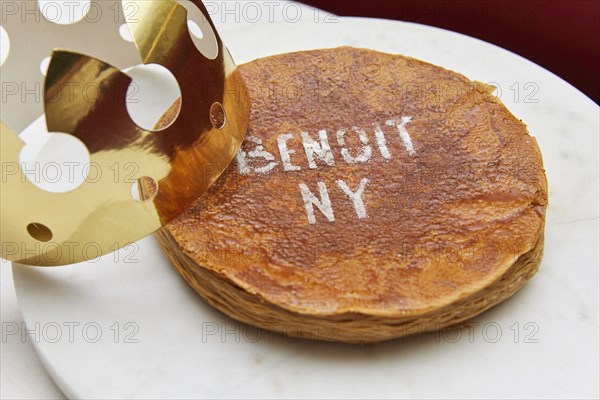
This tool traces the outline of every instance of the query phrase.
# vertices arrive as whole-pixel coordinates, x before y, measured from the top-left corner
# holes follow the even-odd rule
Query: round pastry
[[[412,58],[347,47],[280,55],[241,65],[240,71],[248,87],[252,107],[249,133],[237,158],[214,186],[189,210],[157,233],[161,246],[188,283],[213,306],[239,321],[295,337],[344,342],[375,342],[451,326],[467,320],[513,295],[537,272],[542,256],[547,187],[540,150],[524,124],[512,115],[493,94],[493,87]],[[166,125],[176,114],[176,105],[159,122]]]

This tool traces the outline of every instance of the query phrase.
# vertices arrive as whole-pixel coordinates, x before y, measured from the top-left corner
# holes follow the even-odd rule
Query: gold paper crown
[[[3,9],[2,25],[8,33],[14,50],[1,68],[2,89],[11,83],[22,82],[43,87],[43,108],[29,97],[3,95],[1,133],[1,155],[2,169],[0,221],[1,229],[2,257],[11,261],[38,266],[57,266],[79,262],[115,251],[152,233],[182,213],[211,186],[235,157],[248,128],[249,104],[245,85],[205,8],[200,0],[179,1],[165,0],[114,1],[92,0],[89,8],[104,17],[83,20],[70,25],[59,25],[43,18],[38,1],[30,0],[17,3],[27,8],[28,18],[10,17],[9,10]],[[135,163],[139,172],[135,177],[144,191],[146,201],[136,201],[131,194],[132,183],[125,180],[116,181],[108,173],[67,193],[49,193],[30,183],[19,166],[19,155],[24,144],[15,131],[20,132],[45,111],[48,132],[67,133],[79,139],[87,148],[92,164],[105,171],[117,162]],[[166,67],[177,79],[181,93],[180,111],[172,124],[159,132],[141,129],[129,116],[126,106],[126,93],[132,79],[119,69],[141,63],[155,63]],[[187,16],[189,7],[197,7],[206,18],[202,27],[204,36],[198,48],[190,35]],[[70,91],[70,96],[59,96],[74,82],[82,87],[91,84],[100,89],[100,93],[93,101],[80,90]],[[45,81],[34,61],[42,59],[53,51]],[[119,37],[119,28],[123,22],[127,24],[136,48]],[[94,46],[94,55],[113,62],[115,66],[81,53]],[[28,37],[35,36],[36,42],[27,42]]]

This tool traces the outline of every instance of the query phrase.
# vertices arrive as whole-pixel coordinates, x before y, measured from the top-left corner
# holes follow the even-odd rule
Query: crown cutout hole
[[[126,106],[131,119],[141,128],[148,131],[156,131],[155,126],[162,116],[177,99],[181,97],[181,91],[178,83],[175,77],[168,69],[161,65],[157,64],[148,64],[146,65],[139,65],[125,71],[132,79],[127,92],[126,101]],[[169,125],[159,130],[167,129]],[[171,125],[175,120],[174,118]]]
[[[53,234],[51,230],[46,226],[42,224],[38,223],[30,223],[27,227],[27,231],[31,237],[38,241],[43,242],[49,242],[53,238]]]
[[[40,71],[44,77],[45,75],[46,77],[48,70],[51,59],[51,57],[49,56],[43,59],[40,64]]]
[[[38,0],[38,7],[45,19],[56,24],[65,25],[76,23],[84,19],[87,15],[91,6],[91,0]]]
[[[8,34],[3,26],[0,25],[0,66],[2,66],[8,57],[10,49],[10,40]]]
[[[102,173],[91,165],[89,153],[86,146],[77,137],[63,133],[48,133],[43,115],[22,132],[21,138],[26,142],[19,155],[19,163],[22,172],[30,183],[42,190],[53,193],[66,193],[76,189],[88,180],[92,182],[98,179],[97,175]]]
[[[210,120],[214,128],[218,130],[222,130],[226,124],[226,114],[224,109],[221,103],[216,102],[211,105],[210,111]]]
[[[153,178],[144,176],[138,179],[132,186],[131,191],[131,195],[134,200],[138,202],[145,202],[150,201],[154,199],[158,193],[158,184]]]
[[[200,10],[197,6],[190,1],[186,0],[178,0],[177,2],[187,10],[187,26],[192,41],[200,53],[207,58],[212,60],[216,59],[219,54],[219,48],[216,36],[208,19]]]
[[[126,23],[120,25],[119,29],[119,33],[122,39],[126,41],[127,42],[133,43],[134,41],[128,26]]]

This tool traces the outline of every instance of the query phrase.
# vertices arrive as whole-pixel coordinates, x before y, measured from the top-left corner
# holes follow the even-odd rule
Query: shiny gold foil
[[[119,69],[94,57],[67,50],[54,50],[43,88],[43,103],[49,132],[60,132],[73,135],[87,147],[92,165],[101,171],[109,171],[114,164],[135,164],[136,176],[116,180],[114,174],[103,173],[100,178],[84,182],[79,188],[67,193],[49,193],[31,184],[18,167],[20,151],[24,144],[15,132],[3,122],[1,126],[1,155],[3,165],[0,220],[3,258],[24,264],[39,266],[57,266],[81,262],[116,250],[149,235],[182,213],[211,186],[235,157],[248,128],[249,106],[246,88],[227,49],[223,44],[202,3],[198,0],[189,1],[188,6],[197,7],[206,17],[204,48],[197,49],[188,30],[186,8],[173,0],[155,1],[131,1],[138,11],[127,23],[143,63],[158,63],[169,69],[178,81],[181,92],[181,106],[178,116],[171,125],[160,131],[147,131],[136,125],[126,110],[126,93],[132,79]],[[92,100],[81,91],[73,91],[71,96],[60,96],[72,82],[101,88],[99,96]],[[143,202],[132,198],[131,189],[141,178],[143,186],[156,188],[154,193],[144,193]],[[13,118],[21,129],[24,122],[35,118]]]

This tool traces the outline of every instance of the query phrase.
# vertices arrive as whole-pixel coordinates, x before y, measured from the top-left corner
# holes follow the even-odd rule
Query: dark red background
[[[419,23],[438,27],[466,34],[500,46],[527,58],[565,79],[598,103],[600,103],[600,0],[396,0],[302,0],[303,2],[342,16],[359,16],[392,19]]]

